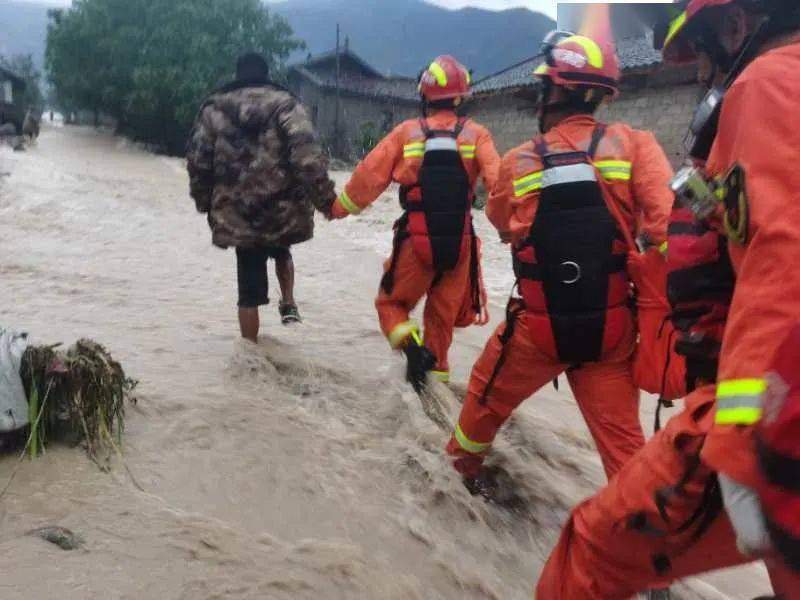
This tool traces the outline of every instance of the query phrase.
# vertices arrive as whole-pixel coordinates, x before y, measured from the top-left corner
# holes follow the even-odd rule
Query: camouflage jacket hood
[[[313,236],[314,208],[327,213],[335,198],[334,185],[327,175],[328,162],[317,141],[309,118],[297,99],[285,90],[269,84],[257,86],[229,86],[211,95],[202,108],[189,140],[187,155],[191,194],[199,211],[207,214],[215,245],[222,247],[288,246],[308,240]]]

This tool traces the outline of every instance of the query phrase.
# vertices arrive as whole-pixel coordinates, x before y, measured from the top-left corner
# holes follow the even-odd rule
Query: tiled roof
[[[417,86],[415,80],[408,78],[392,78],[380,76],[375,78],[364,78],[344,77],[340,79],[340,88],[343,92],[370,97],[386,98],[404,101],[417,101],[418,97]],[[311,81],[318,86],[329,89],[336,89],[336,78],[315,73],[303,66],[297,66],[292,69]]]
[[[20,77],[7,69],[0,66],[0,78],[3,78],[14,81],[18,83],[24,83],[24,80]]]
[[[530,87],[535,86],[537,82],[532,73],[542,61],[541,55],[533,57],[477,82],[473,88],[473,92],[477,94],[494,92],[508,89]],[[653,31],[648,31],[645,35],[620,40],[617,45],[617,50],[623,71],[646,68],[661,64],[662,60],[661,53],[653,48]]]

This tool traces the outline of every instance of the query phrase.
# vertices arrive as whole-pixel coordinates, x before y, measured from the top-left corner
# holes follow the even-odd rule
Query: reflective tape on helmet
[[[355,215],[360,213],[362,209],[356,204],[351,200],[346,191],[343,191],[338,198],[339,202],[344,209],[350,214]]]
[[[598,69],[602,69],[604,65],[604,59],[602,50],[596,42],[588,37],[576,35],[565,39],[557,44],[560,46],[570,43],[578,44],[584,49],[589,65]]]
[[[765,379],[741,379],[722,381],[717,385],[717,402],[716,423],[720,425],[753,425],[760,421],[763,411],[763,396],[767,386]]]
[[[543,63],[537,67],[534,71],[534,76],[545,76],[549,74],[549,66],[545,63]]]
[[[471,454],[480,454],[486,452],[491,447],[491,443],[481,443],[470,440],[464,433],[459,424],[456,426],[455,433],[455,438],[461,448],[465,451]]]
[[[595,165],[600,172],[604,179],[611,181],[628,181],[631,179],[632,169],[632,163],[628,161],[615,160],[597,161]]]
[[[399,324],[387,335],[388,339],[392,347],[396,349],[401,347],[406,340],[410,337],[416,336],[419,340],[419,324],[415,321],[411,320]]]
[[[442,66],[436,62],[432,62],[428,69],[431,74],[436,79],[437,83],[440,87],[446,87],[448,83],[448,78],[446,73]]]
[[[404,147],[404,158],[408,158],[423,157],[425,152],[426,145],[425,142],[413,142],[415,143],[406,144]]]
[[[664,48],[670,45],[670,43],[674,41],[675,37],[682,31],[687,22],[688,12],[684,12],[672,21],[668,30],[664,43]]]
[[[519,198],[534,191],[541,189],[543,173],[542,171],[532,173],[528,174],[514,181],[514,187],[515,197]]]

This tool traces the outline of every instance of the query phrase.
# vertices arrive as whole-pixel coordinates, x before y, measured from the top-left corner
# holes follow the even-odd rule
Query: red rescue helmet
[[[471,77],[468,69],[450,55],[443,55],[436,58],[421,75],[419,85],[419,92],[427,101],[432,102],[460,98],[470,95]]]
[[[761,502],[774,544],[788,564],[795,570],[800,571],[800,373],[797,368],[800,361],[800,326],[796,326],[778,352],[772,371],[767,377],[768,384],[764,399],[763,416],[757,431],[757,448],[763,479],[760,491]]]
[[[736,0],[689,0],[684,11],[671,21],[664,43],[663,50],[664,59],[668,62],[680,64],[693,61],[696,57],[696,53],[691,43],[693,29],[697,26],[701,13],[709,8],[732,4]]]
[[[619,92],[620,69],[618,57],[611,41],[600,43],[588,37],[561,31],[556,31],[548,34],[543,43],[543,52],[546,61],[534,71],[534,76],[544,79],[549,78],[553,84],[570,88],[579,86],[599,88],[615,95]]]

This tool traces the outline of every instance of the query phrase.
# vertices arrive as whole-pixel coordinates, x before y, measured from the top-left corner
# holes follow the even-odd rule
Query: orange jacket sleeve
[[[403,148],[404,142],[402,136],[403,130],[401,124],[387,136],[359,163],[342,193],[332,207],[332,218],[343,218],[352,214],[357,214],[372,204],[391,183],[394,169],[403,157]]]
[[[708,166],[710,174],[724,176],[734,164],[743,168],[749,217],[748,237],[743,243],[731,242],[730,253],[738,277],[723,341],[718,378],[716,425],[708,440],[705,457],[712,465],[745,485],[755,484],[751,425],[760,418],[765,376],[780,345],[800,314],[800,203],[798,197],[800,178],[797,162],[797,150],[800,146],[800,130],[786,115],[792,114],[800,88],[797,78],[787,78],[778,72],[768,77],[750,77],[735,84],[727,93],[720,121],[720,129]]]
[[[659,245],[666,241],[670,216],[675,197],[668,186],[674,172],[663,150],[652,133],[645,131],[634,131],[634,157],[632,169],[632,185],[638,224],[638,235],[646,234],[650,242]]]
[[[513,157],[510,153],[500,161],[496,183],[490,190],[490,194],[485,211],[488,219],[498,231],[503,239],[510,235],[511,229],[510,221],[513,214],[513,207],[512,202],[514,195]]]
[[[497,183],[501,160],[492,137],[488,130],[481,128],[476,143],[476,157],[485,188],[489,193],[493,190]]]

